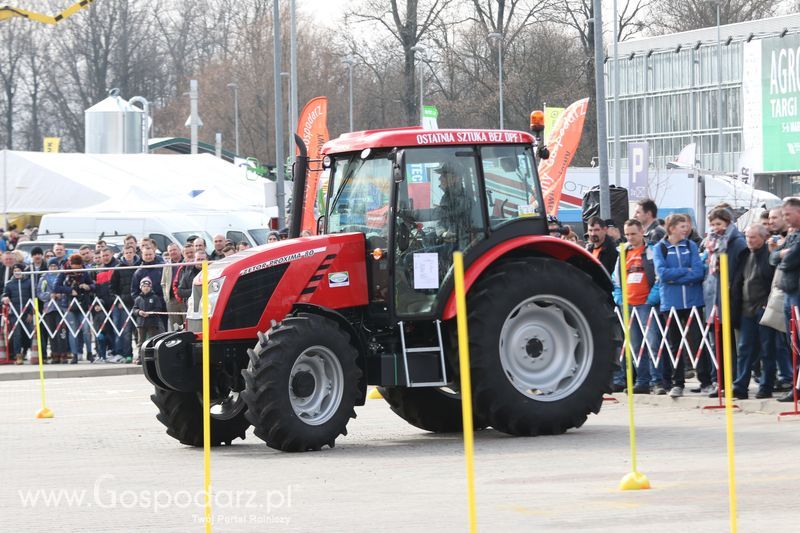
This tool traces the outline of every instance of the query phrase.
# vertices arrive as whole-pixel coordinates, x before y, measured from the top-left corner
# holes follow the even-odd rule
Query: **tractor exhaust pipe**
[[[308,164],[307,150],[302,138],[295,133],[294,137],[296,145],[299,151],[299,155],[295,159],[293,175],[292,210],[288,238],[296,238],[300,236],[304,209],[305,192]]]

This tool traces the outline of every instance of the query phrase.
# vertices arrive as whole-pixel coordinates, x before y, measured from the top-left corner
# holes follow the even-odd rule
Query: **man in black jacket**
[[[605,221],[598,217],[593,217],[589,220],[588,229],[590,243],[587,249],[592,255],[600,261],[609,275],[613,272],[618,256],[618,251],[616,247],[616,243],[607,235],[607,225]]]
[[[131,282],[135,270],[127,268],[118,268],[113,271],[111,278],[111,292],[114,297],[118,296],[122,302],[117,304],[116,315],[116,325],[120,333],[116,340],[115,353],[125,358],[126,362],[131,362],[133,354],[132,347],[132,336],[134,324],[129,315],[134,305],[134,299],[131,294]],[[118,266],[123,267],[138,266],[141,262],[136,253],[136,248],[132,245],[125,245]]]
[[[740,330],[737,363],[737,372],[733,392],[736,399],[747,399],[752,368],[757,358],[761,357],[762,369],[757,398],[768,398],[772,396],[776,368],[775,351],[775,335],[781,334],[770,327],[759,325],[767,304],[775,268],[769,264],[769,251],[765,244],[769,234],[767,228],[760,224],[751,224],[745,232],[747,248],[740,253],[736,261],[732,277],[733,282],[731,286],[732,299],[731,304],[732,326]]]
[[[784,239],[780,240],[777,247],[770,253],[770,264],[775,266],[783,272],[780,282],[780,287],[784,292],[784,312],[787,324],[788,343],[791,347],[790,323],[793,307],[800,305],[800,199],[793,197],[785,199],[782,207],[783,219],[791,230]],[[793,402],[793,393],[791,389],[787,394],[777,400],[783,402]],[[792,379],[796,383],[797,375]]]

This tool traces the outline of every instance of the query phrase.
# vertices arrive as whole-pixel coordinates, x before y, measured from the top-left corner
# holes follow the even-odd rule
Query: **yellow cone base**
[[[381,399],[383,398],[381,394],[377,388],[373,388],[367,395],[367,399]]]
[[[644,490],[652,488],[646,475],[640,472],[633,471],[627,474],[621,480],[619,487],[620,490]]]
[[[36,413],[36,418],[39,419],[54,418],[54,414],[49,408],[45,407],[41,409]]]

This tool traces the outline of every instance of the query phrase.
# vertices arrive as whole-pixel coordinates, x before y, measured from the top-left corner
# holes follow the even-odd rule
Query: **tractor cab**
[[[464,251],[469,265],[474,254],[491,242],[509,234],[544,234],[546,229],[541,191],[536,174],[533,137],[524,133],[477,130],[450,130],[428,131],[417,128],[345,135],[326,146],[325,166],[330,169],[328,210],[319,224],[326,234],[361,232],[365,236],[368,259],[367,269],[371,278],[369,300],[373,316],[382,316],[386,323],[407,320],[440,318],[444,301],[452,289],[452,257],[454,251]]]

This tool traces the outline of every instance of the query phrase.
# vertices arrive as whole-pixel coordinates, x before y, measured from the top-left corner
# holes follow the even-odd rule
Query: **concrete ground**
[[[33,379],[0,383],[5,407],[0,414],[0,453],[3,459],[0,505],[3,531],[202,531],[203,450],[185,447],[170,439],[155,418],[156,409],[147,398],[152,390],[140,374],[48,380],[47,401],[56,418],[47,421],[33,418],[40,405],[39,383]],[[513,438],[487,429],[476,436],[477,513],[480,531],[669,531],[720,532],[728,529],[728,487],[724,413],[701,411],[689,400],[656,405],[636,404],[640,470],[649,476],[653,490],[621,493],[616,484],[630,468],[626,404],[609,402],[581,428],[557,437]],[[215,531],[466,531],[467,519],[463,445],[460,435],[433,435],[414,428],[395,416],[382,400],[369,400],[332,451],[291,455],[270,450],[251,433],[231,447],[212,450]],[[776,415],[745,411],[735,414],[737,487],[740,532],[761,532],[792,529],[797,522],[796,491],[800,476],[795,460],[800,442],[800,418],[778,422]]]

